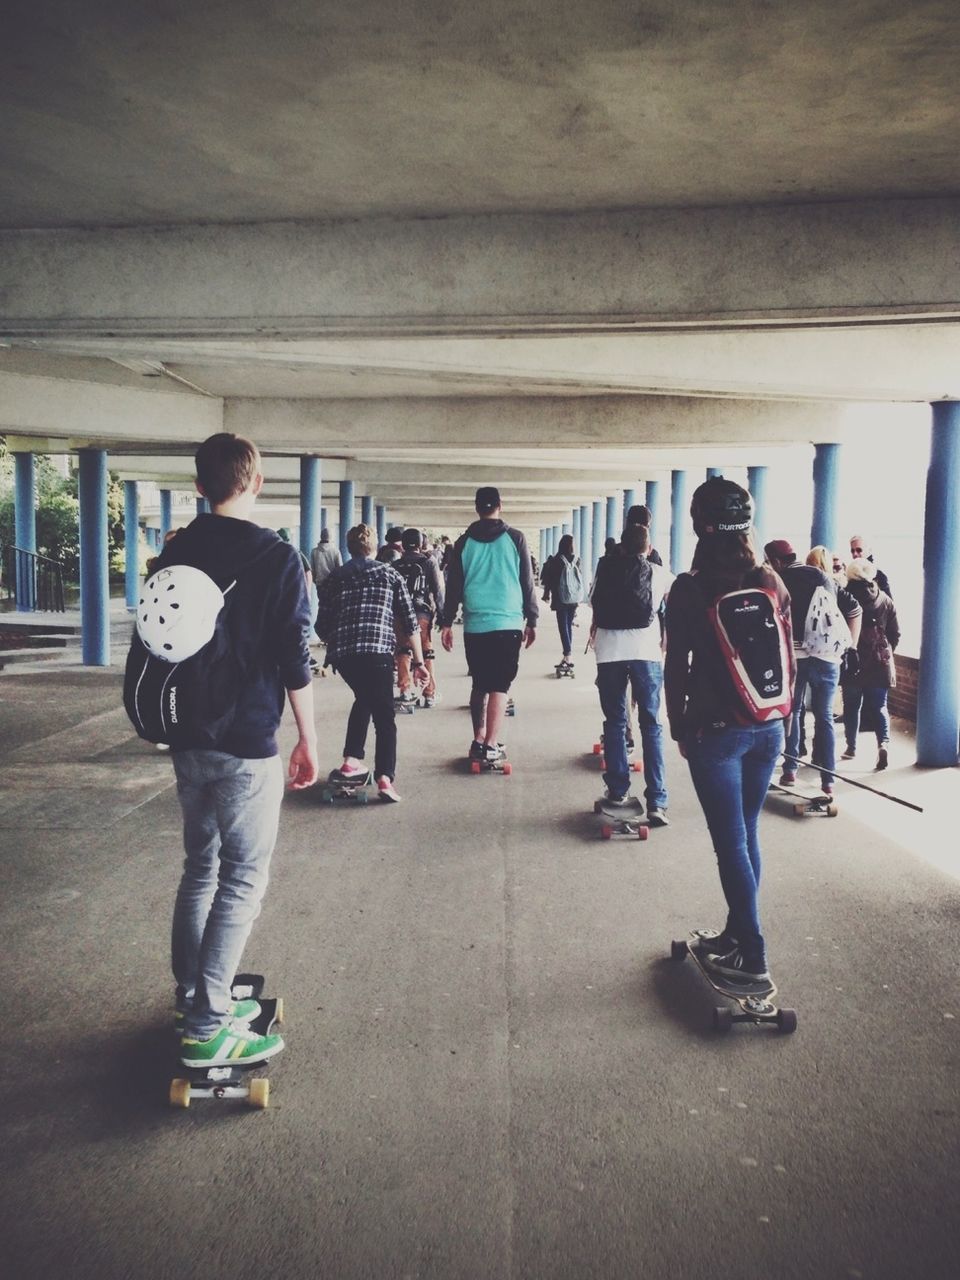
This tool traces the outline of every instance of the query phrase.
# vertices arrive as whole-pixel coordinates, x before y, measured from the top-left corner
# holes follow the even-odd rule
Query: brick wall
[[[917,658],[895,654],[897,678],[897,687],[890,690],[888,701],[890,711],[894,715],[915,722],[916,718],[919,662]]]

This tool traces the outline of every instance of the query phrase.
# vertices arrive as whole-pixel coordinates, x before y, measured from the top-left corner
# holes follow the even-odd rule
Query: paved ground
[[[591,747],[599,720],[586,660],[576,681],[553,680],[554,638],[547,631],[525,659],[507,735],[515,776],[471,778],[460,762],[469,739],[461,656],[442,662],[443,705],[401,721],[401,806],[329,811],[308,794],[287,798],[270,894],[245,958],[286,997],[288,1048],[272,1069],[273,1106],[263,1114],[221,1102],[171,1112],[164,1102],[173,1054],[166,933],[180,857],[178,811],[167,758],[132,737],[118,705],[118,673],[62,668],[0,677],[0,919],[7,963],[0,1238],[6,1273],[18,1280],[133,1277],[540,1278],[766,1280],[855,1276],[936,1280],[957,1276],[960,998],[955,943],[960,918],[953,824],[942,826],[957,776],[911,771],[908,742],[898,741],[885,788],[929,797],[934,813],[918,819],[883,801],[842,793],[839,819],[798,820],[772,811],[765,820],[765,919],[783,999],[800,1013],[795,1037],[741,1027],[722,1040],[709,1027],[714,998],[692,967],[667,961],[670,939],[721,917],[713,854],[681,760],[670,750],[671,828],[640,842],[601,843],[589,808],[600,786]],[[337,764],[347,700],[338,680],[316,681],[323,764]]]

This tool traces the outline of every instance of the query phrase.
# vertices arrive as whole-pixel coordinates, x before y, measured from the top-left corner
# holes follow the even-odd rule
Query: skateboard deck
[[[649,825],[643,821],[645,810],[643,803],[638,798],[625,805],[615,805],[603,797],[594,802],[594,813],[601,817],[600,835],[602,839],[608,840],[614,837],[625,836],[645,841],[649,836]]]
[[[193,1099],[244,1099],[252,1108],[265,1109],[269,1104],[269,1080],[266,1074],[253,1074],[258,1071],[267,1072],[272,1060],[246,1064],[219,1064],[214,1066],[198,1068],[178,1064],[178,1075],[171,1080],[168,1094],[170,1106],[187,1109]],[[283,998],[266,998],[261,995],[265,982],[263,975],[239,974],[234,981],[231,991],[235,999],[256,998],[261,1006],[261,1013],[249,1026],[259,1035],[268,1034],[283,1021]]]
[[[477,760],[469,760],[470,772],[475,775],[483,773],[499,773],[505,776],[510,776],[512,773],[512,764],[504,758],[492,762]]]
[[[339,800],[351,801],[358,804],[368,804],[369,797],[368,786],[373,782],[373,774],[368,771],[354,780],[346,781],[338,776],[338,772],[334,770],[328,775],[328,779],[321,789],[320,797],[321,803],[332,804]]]
[[[794,816],[821,816],[836,817],[840,811],[834,797],[825,795],[821,792],[782,785],[777,782],[771,782],[768,789],[768,794],[788,797],[792,802],[790,806]]]
[[[575,678],[575,668],[563,662],[555,665],[555,674],[558,679],[567,677],[571,678]]]
[[[672,941],[671,958],[676,961],[683,961],[689,957],[716,992],[739,1006],[740,1012],[735,1014],[728,1006],[716,1006],[713,1012],[713,1028],[722,1033],[729,1032],[735,1022],[748,1022],[757,1025],[773,1025],[782,1033],[789,1034],[796,1030],[798,1022],[796,1012],[791,1009],[778,1007],[774,1001],[777,991],[776,986],[771,984],[760,985],[734,982],[712,972],[707,968],[695,949],[695,944],[702,939],[719,936],[716,930],[696,930],[684,941]]]

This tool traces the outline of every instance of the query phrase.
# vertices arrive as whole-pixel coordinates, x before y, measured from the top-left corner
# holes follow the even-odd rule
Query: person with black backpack
[[[287,692],[297,725],[299,738],[291,754],[287,780],[293,790],[314,784],[319,769],[306,631],[310,616],[305,578],[297,551],[249,519],[263,483],[259,452],[252,442],[228,432],[207,438],[196,452],[197,490],[210,501],[213,513],[200,515],[163,549],[154,575],[144,584],[124,684],[124,705],[142,737],[170,744],[182,814],[185,858],[172,921],[172,958],[181,1061],[190,1068],[263,1061],[285,1047],[279,1034],[257,1035],[248,1028],[261,1011],[256,1000],[233,1000],[231,986],[266,889],[285,783],[276,739]]]
[[[659,828],[668,825],[660,711],[663,671],[660,627],[654,622],[674,580],[667,570],[649,560],[649,534],[646,527],[638,524],[625,528],[617,555],[600,559],[591,598],[593,613],[591,640],[597,660],[597,686],[604,718],[603,739],[606,768],[603,776],[609,801],[627,804],[633,799],[629,794],[627,688],[631,689],[637,707],[642,746],[648,823]]]
[[[403,531],[402,538],[403,555],[392,565],[403,579],[414,607],[419,628],[427,680],[422,691],[423,707],[433,707],[440,699],[435,679],[434,664],[436,655],[432,644],[433,624],[444,604],[443,580],[435,557],[427,552],[425,535],[418,529],[410,528]],[[413,703],[421,696],[414,688],[410,664],[413,656],[413,649],[406,642],[398,644],[397,657],[398,679],[401,703]]]
[[[706,967],[725,979],[772,987],[758,909],[761,857],[758,835],[759,815],[784,742],[784,723],[791,710],[795,668],[790,621],[790,597],[782,581],[770,567],[759,563],[752,541],[753,500],[745,488],[716,476],[695,490],[690,510],[698,542],[690,572],[679,575],[671,588],[666,611],[665,693],[671,733],[685,759],[710,832],[729,913],[719,936],[704,931],[696,946]]]
[[[581,561],[576,554],[572,535],[563,535],[559,542],[557,553],[545,563],[541,580],[544,590],[543,598],[556,614],[562,649],[562,658],[558,669],[560,674],[573,671],[574,665],[572,658],[572,630],[578,606],[583,600],[584,594]]]

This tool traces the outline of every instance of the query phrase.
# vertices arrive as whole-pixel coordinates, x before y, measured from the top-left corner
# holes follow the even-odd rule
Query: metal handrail
[[[60,562],[12,544],[4,546],[0,562],[6,599],[16,601],[18,611],[65,612],[65,603],[62,566]]]

